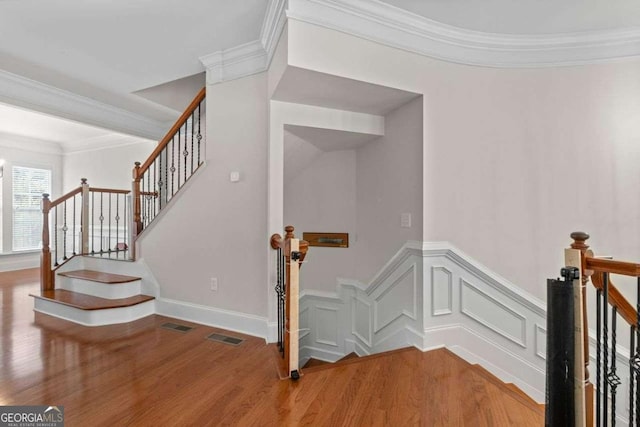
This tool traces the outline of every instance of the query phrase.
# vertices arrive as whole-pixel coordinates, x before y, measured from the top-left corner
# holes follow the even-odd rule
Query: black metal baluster
[[[201,149],[201,141],[202,137],[201,130],[201,111],[202,101],[198,106],[198,133],[196,138],[197,140],[198,153],[197,162],[198,166],[200,165]]]
[[[99,218],[100,224],[100,255],[104,252],[103,248],[104,232],[103,234],[104,216],[104,212],[103,208],[104,202],[104,193],[100,191],[100,214]]]
[[[145,225],[149,225],[153,218],[151,217],[152,212],[151,199],[152,201],[151,194],[151,169],[150,169],[146,171],[147,183],[147,192],[146,196],[147,216],[147,224]]]
[[[169,181],[168,179],[169,167],[168,154],[169,150],[167,145],[163,150],[165,154],[165,178],[164,182],[165,186],[165,206],[169,199],[169,184],[168,186]]]
[[[54,266],[55,266],[59,265],[58,260],[58,234],[57,230],[58,224],[58,210],[59,206],[54,207],[54,225],[53,229],[54,237],[54,251],[55,259]]]
[[[281,285],[282,289],[281,300],[282,307],[281,318],[281,331],[283,339],[282,350],[282,356],[284,359],[285,353],[285,345],[286,321],[286,294],[288,291],[287,286],[287,282],[285,262],[285,256],[281,253],[280,257],[281,267]]]
[[[108,197],[108,245],[107,252],[111,253],[112,247],[111,233],[112,227],[112,193],[107,193]]]
[[[95,205],[94,192],[91,192],[91,206],[92,206],[90,214],[91,230],[90,234],[91,238],[91,254],[95,254],[95,239],[94,235],[95,225]]]
[[[637,280],[637,295],[636,310],[637,314],[635,332],[636,330],[636,343],[634,360],[635,388],[635,418],[636,426],[640,426],[640,353],[640,276]]]
[[[125,243],[125,247],[124,250],[126,251],[128,248],[131,242],[129,240],[129,226],[128,215],[129,209],[130,207],[128,202],[129,200],[126,193],[124,196],[124,211],[123,215],[124,225],[124,235],[123,239]]]
[[[164,197],[162,174],[163,176],[162,159],[162,151],[161,151],[158,156],[159,165],[158,186],[158,211],[161,211],[163,207],[163,195]]]
[[[117,193],[115,194],[116,202],[116,210],[115,208],[116,213],[115,217],[116,227],[116,243],[115,248],[116,254],[118,253],[120,249],[119,244],[119,222],[120,218],[119,211],[119,194]]]
[[[172,151],[171,155],[172,155],[170,172],[171,170],[171,194],[172,198],[174,194],[174,175],[176,170],[175,165],[175,137],[173,137],[171,143],[172,147]]]
[[[188,155],[189,153],[187,148],[188,146],[188,120],[184,125],[185,130],[184,131],[184,149],[182,153],[184,157],[184,179],[183,184],[186,183],[187,177],[187,173]]]
[[[278,328],[277,326],[278,340],[278,348],[280,351],[282,344],[282,339],[280,325],[280,314],[281,310],[280,299],[281,290],[280,283],[280,274],[281,276],[280,267],[280,259],[279,261],[280,253],[280,249],[278,249],[276,257],[276,271],[277,269],[276,280],[275,290],[276,292],[277,310]]]
[[[195,127],[194,118],[194,114],[192,111],[191,116],[191,159],[190,157],[191,163],[191,174],[193,174],[193,169],[194,169],[193,165],[194,155],[193,157],[194,149],[194,135]]]
[[[68,231],[67,222],[67,202],[66,199],[63,203],[63,229],[62,227],[63,235],[63,260],[67,260],[67,229]]]
[[[600,394],[602,389],[601,378],[601,361],[602,323],[602,291],[598,288],[596,295],[596,347],[596,425],[601,426],[601,396]]]
[[[609,389],[608,385],[609,365],[608,357],[609,349],[608,311],[608,291],[609,277],[608,273],[603,273],[603,333],[604,337],[603,344],[603,376],[604,374],[602,396],[603,410],[603,426],[607,427],[608,423],[608,394]]]
[[[73,199],[73,207],[72,224],[72,228],[73,248],[72,253],[74,257],[76,254],[76,197],[78,196],[74,196]]]
[[[633,425],[634,419],[634,407],[635,399],[634,394],[635,382],[634,365],[635,339],[636,335],[635,326],[631,326],[630,331],[630,342],[629,365],[629,413],[628,417],[630,425]]]
[[[616,356],[617,332],[617,307],[614,306],[612,310],[611,327],[611,369],[607,379],[611,390],[611,425],[615,427],[616,417],[616,398],[617,388],[621,383],[620,379],[617,375]]]
[[[181,129],[183,128],[179,128],[178,131],[177,139],[178,143],[177,154],[177,185],[178,191],[181,187],[180,179],[181,173],[180,161],[181,155]]]
[[[156,205],[158,200],[158,194],[156,186],[157,180],[157,162],[158,161],[154,160],[153,165],[153,216],[154,219],[157,213],[157,209]]]

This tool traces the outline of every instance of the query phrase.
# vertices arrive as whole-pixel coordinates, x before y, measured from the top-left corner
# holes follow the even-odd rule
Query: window
[[[51,193],[51,170],[13,166],[12,171],[13,223],[13,251],[36,250],[41,248],[42,236],[42,216],[41,209],[42,193]]]

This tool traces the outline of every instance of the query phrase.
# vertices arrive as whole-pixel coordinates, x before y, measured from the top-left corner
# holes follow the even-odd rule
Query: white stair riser
[[[100,326],[130,322],[150,315],[155,314],[155,300],[147,301],[133,306],[117,308],[97,310],[82,310],[66,305],[38,298],[35,298],[34,311],[46,314],[86,326]]]
[[[108,299],[115,299],[126,298],[141,294],[141,279],[131,282],[116,284],[108,284],[80,279],[61,276],[56,277],[58,284],[57,288],[79,293],[85,294]]]

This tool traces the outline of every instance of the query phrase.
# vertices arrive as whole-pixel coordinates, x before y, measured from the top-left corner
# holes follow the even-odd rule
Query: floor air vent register
[[[190,331],[195,328],[189,326],[181,325],[173,323],[165,323],[160,326],[163,328],[185,333]]]
[[[215,342],[220,342],[236,346],[241,344],[244,340],[239,338],[232,337],[220,334],[214,333],[207,337],[208,340],[217,341]]]

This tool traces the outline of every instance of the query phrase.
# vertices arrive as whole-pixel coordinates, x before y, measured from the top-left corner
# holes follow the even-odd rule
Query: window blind
[[[40,249],[42,240],[42,218],[41,205],[43,193],[51,193],[51,170],[13,166],[12,171],[13,225],[13,251],[18,251]]]

